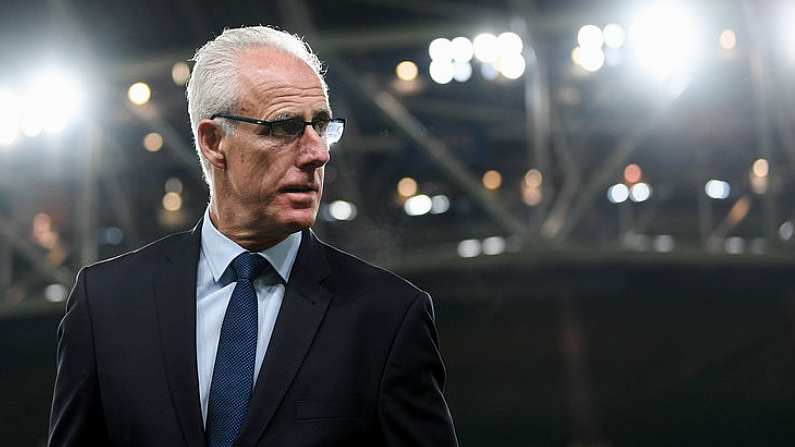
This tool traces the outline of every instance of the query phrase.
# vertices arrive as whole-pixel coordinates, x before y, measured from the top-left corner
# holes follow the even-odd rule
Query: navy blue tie
[[[246,418],[253,387],[258,329],[258,305],[256,293],[252,281],[266,270],[272,268],[266,259],[255,253],[243,253],[234,259],[231,266],[237,282],[233,292],[223,320],[210,390],[206,427],[208,447],[231,447],[238,437]]]

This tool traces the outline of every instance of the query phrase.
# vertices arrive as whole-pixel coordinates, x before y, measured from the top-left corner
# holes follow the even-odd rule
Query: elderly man
[[[194,230],[164,238],[134,252],[84,268],[79,274],[58,333],[58,367],[50,426],[49,446],[330,446],[334,445],[451,446],[458,444],[443,393],[445,373],[439,351],[430,296],[406,281],[319,241],[308,228],[314,223],[322,192],[324,167],[329,160],[329,146],[341,138],[345,121],[332,116],[320,63],[299,38],[266,26],[230,29],[198,50],[188,92],[189,110],[196,146],[211,193],[208,209]]]

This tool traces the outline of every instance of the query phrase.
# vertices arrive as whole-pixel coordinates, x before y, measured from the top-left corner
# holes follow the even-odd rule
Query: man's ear
[[[226,160],[225,155],[221,148],[221,143],[225,134],[223,129],[220,124],[208,119],[203,119],[198,123],[197,132],[197,138],[199,147],[206,160],[214,167],[221,170],[225,170],[226,166]]]

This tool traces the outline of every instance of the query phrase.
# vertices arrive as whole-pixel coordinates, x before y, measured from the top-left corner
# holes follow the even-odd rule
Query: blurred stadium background
[[[516,446],[781,445],[795,441],[795,293],[792,255],[795,181],[795,97],[795,2],[771,0],[642,1],[527,0],[370,0],[239,2],[188,1],[4,0],[0,12],[0,335],[0,445],[44,445],[54,369],[55,330],[78,267],[193,226],[207,204],[207,193],[192,145],[184,92],[192,51],[227,27],[264,22],[304,36],[326,64],[335,114],[348,119],[347,135],[333,150],[321,215],[314,229],[322,238],[405,275],[433,294],[449,378],[447,393],[462,445]]]

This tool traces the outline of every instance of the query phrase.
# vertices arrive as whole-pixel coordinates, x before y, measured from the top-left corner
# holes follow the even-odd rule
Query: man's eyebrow
[[[327,109],[323,109],[318,111],[313,115],[313,120],[318,119],[326,119],[331,117],[331,111]]]

